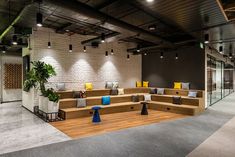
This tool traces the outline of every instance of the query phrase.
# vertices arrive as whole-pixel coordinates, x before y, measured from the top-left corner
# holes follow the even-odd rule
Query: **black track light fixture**
[[[72,52],[72,44],[69,44],[69,52]]]
[[[163,53],[164,52],[161,52],[160,57],[162,60],[164,58]]]
[[[49,40],[48,45],[49,50],[51,47],[51,42]]]
[[[147,54],[145,51],[144,55],[146,56]]]
[[[175,59],[178,60],[178,53],[175,54]]]
[[[101,42],[104,43],[105,41],[105,34],[103,32],[101,35]]]
[[[13,45],[17,45],[18,44],[17,40],[17,36],[15,35],[13,35],[12,39],[12,43]]]
[[[127,55],[127,60],[131,59],[130,58],[130,55],[128,53]]]
[[[137,52],[140,52],[140,47],[141,46],[137,45]]]
[[[43,16],[39,11],[36,15],[36,19],[37,25],[38,27],[42,27]]]
[[[232,59],[233,57],[232,53],[230,51],[229,56],[229,58]]]
[[[209,43],[209,34],[207,34],[209,33],[205,34],[204,39],[205,37],[204,42],[205,43],[207,43],[205,44]]]
[[[105,54],[106,57],[108,57],[108,51],[106,51]]]
[[[2,53],[6,53],[6,46],[3,46],[2,51]]]
[[[85,54],[86,50],[86,46],[83,47],[83,51]]]
[[[219,53],[223,54],[223,46],[221,46],[223,45],[219,46]]]
[[[111,49],[111,55],[114,55],[114,51],[115,50]]]
[[[156,29],[156,25],[154,24],[149,26],[148,25],[148,29],[151,31],[155,31]]]

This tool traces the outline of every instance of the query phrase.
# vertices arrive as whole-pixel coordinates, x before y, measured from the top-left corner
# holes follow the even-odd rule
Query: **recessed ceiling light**
[[[153,2],[155,0],[145,0],[148,2]]]

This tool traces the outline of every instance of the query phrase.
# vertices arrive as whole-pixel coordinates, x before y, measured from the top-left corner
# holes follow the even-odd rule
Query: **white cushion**
[[[122,88],[118,88],[118,95],[123,95],[124,93],[124,89]]]
[[[151,101],[151,95],[149,94],[145,94],[144,97],[144,101]]]
[[[65,91],[65,83],[57,83],[56,87],[58,91]]]

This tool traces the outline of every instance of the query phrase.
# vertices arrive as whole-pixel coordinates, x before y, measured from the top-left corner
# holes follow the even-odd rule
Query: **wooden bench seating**
[[[184,114],[193,115],[197,114],[204,111],[204,91],[198,91],[198,98],[191,98],[187,96],[189,91],[187,90],[165,89],[164,95],[151,94],[152,100],[148,106],[150,109],[159,110]],[[86,102],[87,106],[84,108],[77,108],[77,100],[73,98],[73,92],[71,91],[58,92],[61,98],[59,102],[60,114],[62,118],[67,119],[83,117],[87,116],[91,116],[93,112],[91,108],[94,106],[102,104],[102,96],[109,95],[111,90],[105,89],[103,90],[98,90],[86,91]],[[140,95],[140,101],[144,101],[144,94],[150,93],[150,88],[128,88],[124,90],[125,95],[111,95],[111,105],[102,105],[102,109],[100,111],[101,115],[102,114],[133,111],[136,110],[140,110],[141,105],[140,102],[132,102],[131,98],[133,94],[134,95]],[[182,100],[182,105],[177,105],[172,103],[172,96],[181,96]]]

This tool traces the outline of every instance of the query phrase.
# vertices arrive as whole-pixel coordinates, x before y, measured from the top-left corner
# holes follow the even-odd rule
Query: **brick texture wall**
[[[32,49],[30,52],[31,60],[41,60],[54,66],[58,75],[50,79],[50,85],[54,86],[57,82],[63,82],[66,84],[66,88],[75,90],[80,89],[84,89],[85,82],[92,82],[95,89],[105,88],[104,87],[106,81],[119,81],[121,87],[135,87],[135,81],[141,80],[141,56],[131,56],[129,61],[127,58],[127,54],[126,50],[128,46],[122,43],[113,42],[106,44],[101,44],[99,48],[95,48],[87,47],[86,53],[83,52],[83,47],[81,44],[82,40],[88,39],[89,37],[75,34],[76,35],[72,35],[71,40],[73,47],[73,52],[71,53],[68,52],[70,40],[69,35],[57,34],[50,30],[44,28],[40,30],[35,31],[31,37],[31,45]],[[47,48],[47,43],[49,39],[49,31],[50,33],[50,39],[52,46],[51,50]],[[107,49],[109,52],[109,56],[105,58],[105,52]],[[114,51],[114,55],[110,55],[110,51],[113,47]]]

